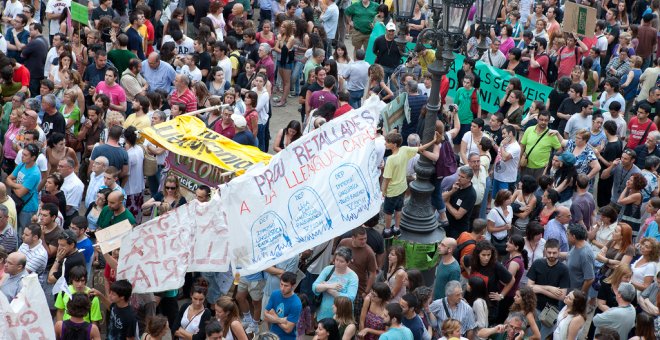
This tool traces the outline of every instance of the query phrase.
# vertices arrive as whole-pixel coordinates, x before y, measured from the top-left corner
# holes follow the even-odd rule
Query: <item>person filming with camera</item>
[[[532,43],[527,48],[530,56],[528,78],[544,85],[548,84],[548,73],[549,58],[546,52],[547,44],[547,40],[542,37],[536,37]]]

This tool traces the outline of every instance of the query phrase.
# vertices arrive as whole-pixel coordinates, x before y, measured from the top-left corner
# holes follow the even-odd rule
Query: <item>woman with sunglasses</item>
[[[178,180],[175,176],[170,175],[166,179],[164,184],[163,191],[155,193],[149,200],[142,205],[142,209],[147,209],[156,207],[159,210],[154,210],[151,216],[157,216],[159,212],[162,213],[163,209],[167,211],[174,209],[182,205],[188,203],[181,193]]]

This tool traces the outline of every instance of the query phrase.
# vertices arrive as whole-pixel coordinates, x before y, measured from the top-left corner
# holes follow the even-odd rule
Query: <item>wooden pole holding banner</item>
[[[205,113],[211,111],[220,109],[224,106],[228,106],[225,104],[221,105],[218,105],[194,111],[188,112],[184,114],[181,115],[184,116],[193,116],[198,114]]]

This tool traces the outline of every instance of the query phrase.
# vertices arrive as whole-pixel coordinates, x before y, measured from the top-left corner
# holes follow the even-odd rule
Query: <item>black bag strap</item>
[[[446,316],[447,319],[451,318],[451,317],[448,307],[446,303],[446,298],[442,299],[442,302]]]
[[[322,251],[312,257],[312,258],[305,262],[308,263],[309,263],[305,268],[305,270],[324,253],[327,249],[330,243],[330,240],[326,245]]]
[[[650,128],[653,123],[654,122],[650,121],[645,130],[645,131],[640,140],[640,144],[642,144],[642,140],[643,142],[646,138],[649,132]]]
[[[328,274],[325,278],[324,281],[328,281],[331,277],[333,274],[335,270],[335,266],[334,265]]]
[[[534,149],[540,141],[547,133],[549,130],[549,128],[547,128],[537,140],[530,150],[526,153],[526,157],[530,157],[529,156],[533,151]]]

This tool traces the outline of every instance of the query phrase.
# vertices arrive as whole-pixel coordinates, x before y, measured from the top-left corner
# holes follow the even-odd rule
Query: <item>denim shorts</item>
[[[383,208],[384,213],[390,215],[392,215],[396,210],[396,212],[400,212],[403,208],[405,192],[395,197],[385,197]]]
[[[293,70],[294,64],[295,63],[288,63],[290,64],[281,65],[280,63],[279,67],[283,69],[289,70]]]

